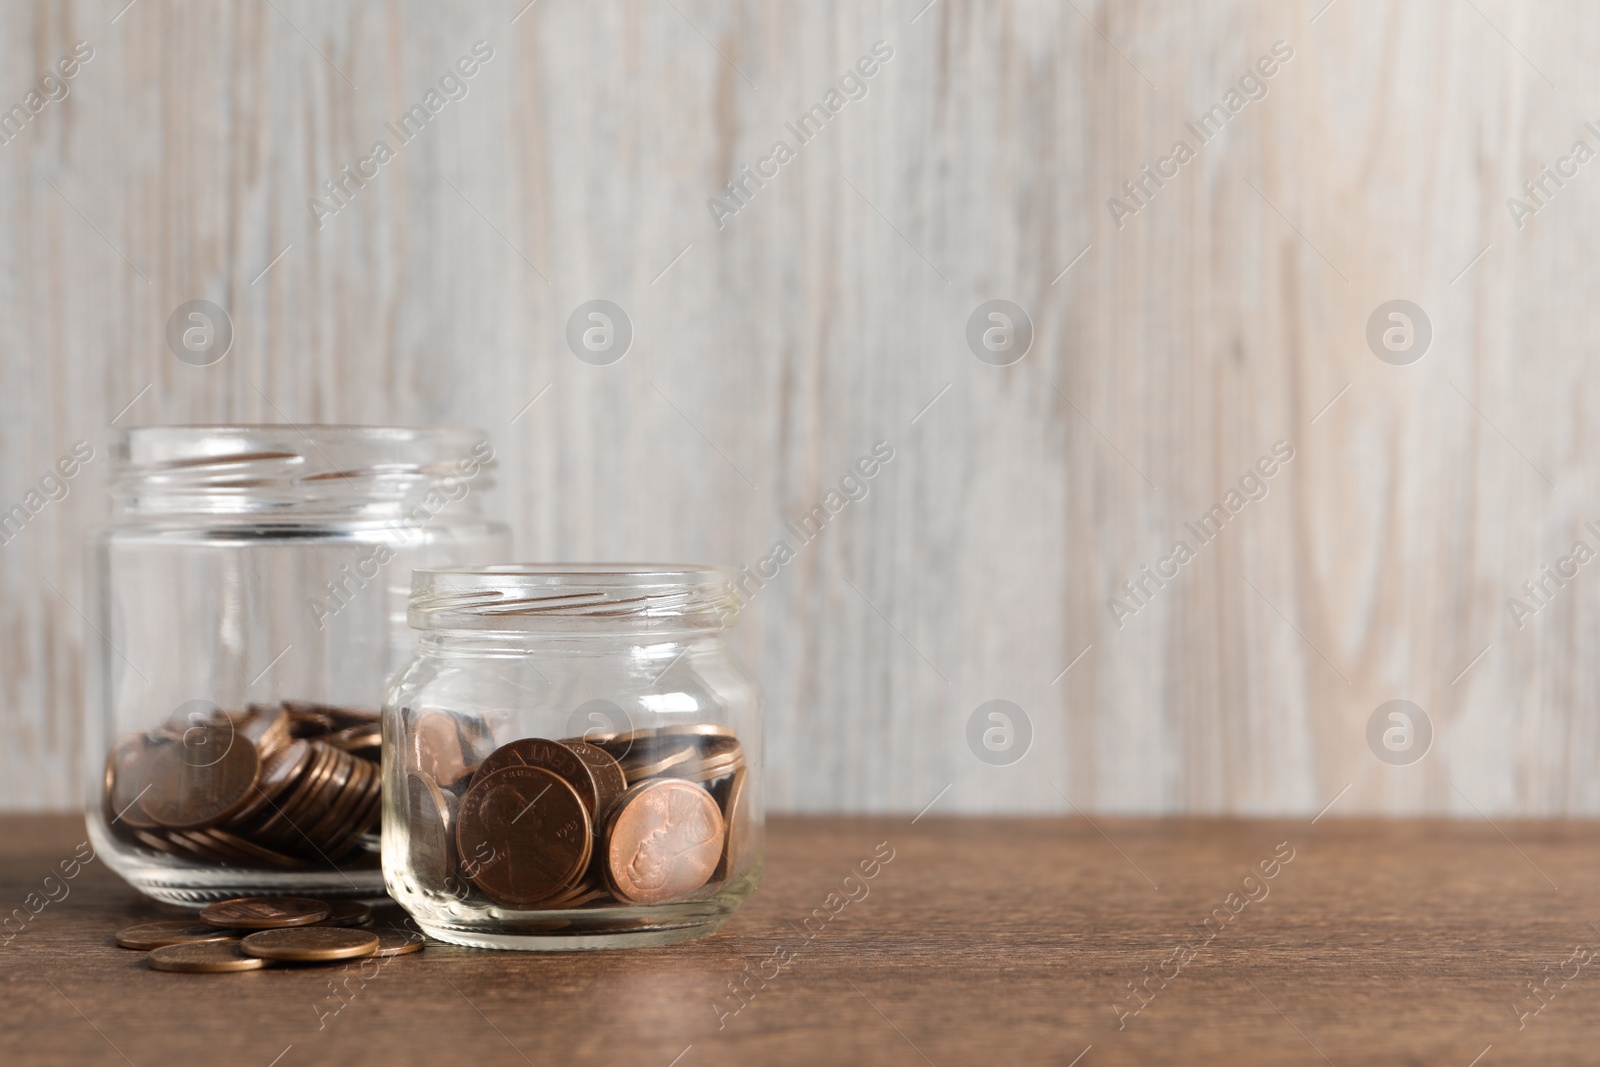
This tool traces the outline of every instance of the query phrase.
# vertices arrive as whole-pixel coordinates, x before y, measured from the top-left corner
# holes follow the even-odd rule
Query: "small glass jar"
[[[715,932],[754,889],[764,860],[759,687],[730,651],[723,632],[738,614],[729,574],[713,567],[626,565],[518,565],[416,572],[409,621],[422,634],[415,659],[390,689],[383,715],[383,868],[388,891],[428,934],[442,941],[483,948],[567,950],[668,944]]]
[[[97,854],[136,888],[164,902],[194,903],[253,893],[377,896],[383,891],[378,859],[380,704],[389,678],[409,659],[416,637],[404,623],[411,568],[503,559],[509,532],[479,513],[494,455],[483,434],[470,430],[327,426],[175,426],[132,428],[114,442],[113,523],[90,537],[85,748],[88,766],[87,822]]]

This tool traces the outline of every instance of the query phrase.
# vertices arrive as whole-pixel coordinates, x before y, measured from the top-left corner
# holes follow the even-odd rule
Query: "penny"
[[[612,806],[627,788],[627,781],[620,765],[612,756],[596,746],[582,741],[567,740],[558,743],[574,752],[587,766],[595,783],[597,795],[597,806],[595,812],[595,824],[597,828],[602,825]]]
[[[610,822],[607,838],[607,876],[618,898],[631,903],[652,904],[666,902],[693,892],[707,882],[720,860],[724,843],[724,819],[710,793],[698,785],[668,778],[644,782],[629,789],[618,804]]]
[[[310,925],[324,920],[331,912],[330,906],[322,901],[293,897],[252,897],[234,899],[211,904],[200,911],[200,920],[211,925],[231,929],[269,929]]]
[[[378,939],[378,947],[371,955],[378,957],[390,957],[418,952],[424,948],[426,938],[418,932],[388,928],[380,928],[372,931]]]
[[[313,758],[313,749],[306,741],[297,739],[288,742],[264,760],[255,788],[243,807],[228,819],[230,824],[241,825],[276,803],[307,768]]]
[[[373,917],[372,907],[358,901],[344,900],[329,901],[330,914],[322,921],[322,925],[340,927],[364,927],[371,924]]]
[[[239,941],[227,940],[176,944],[155,948],[146,958],[149,966],[156,970],[189,973],[217,973],[256,970],[268,966],[265,959],[242,954]]]
[[[657,749],[652,749],[648,755],[640,756],[636,753],[621,765],[630,785],[642,779],[659,776],[695,758],[697,750],[692,744],[686,744],[664,755]]]
[[[501,746],[483,760],[473,778],[472,788],[490,775],[505,768],[521,765],[546,769],[563,779],[577,792],[592,821],[597,817],[599,806],[599,790],[593,775],[586,762],[571,749],[557,741],[544,738],[523,738]]]
[[[407,773],[406,784],[407,813],[406,824],[409,840],[409,868],[420,887],[426,891],[443,892],[455,864],[454,822],[449,799],[427,774],[412,771]]]
[[[142,923],[122,929],[116,935],[116,942],[120,947],[146,951],[165,946],[200,942],[237,940],[237,936],[219,928],[193,920],[181,919]]]
[[[202,827],[221,821],[248,804],[258,777],[260,762],[255,746],[246,738],[237,736],[230,722],[207,722],[187,728],[182,739],[162,746],[149,763],[147,787],[141,801],[145,813],[165,827],[180,829]]]
[[[105,786],[111,813],[108,817],[108,824],[113,825],[120,823],[130,828],[153,829],[159,824],[143,810],[141,802],[147,789],[149,763],[157,748],[141,733],[123,739],[114,747],[107,760]]]
[[[479,855],[479,844],[489,845],[489,857],[469,871],[473,882],[496,902],[510,906],[529,906],[556,895],[582,875],[592,850],[591,826],[585,804],[566,779],[542,767],[514,765],[479,777],[463,798],[456,826],[456,844],[461,855]],[[584,766],[568,751],[572,761]]]
[[[753,838],[753,827],[748,807],[745,772],[741,769],[733,777],[724,809],[726,830],[723,852],[712,879],[720,881],[744,875],[752,858]]]
[[[263,930],[246,936],[238,945],[245,954],[266,959],[297,962],[318,962],[365,957],[373,954],[379,946],[379,938],[369,931],[327,926],[304,927]]]
[[[411,721],[407,746],[410,766],[427,775],[441,786],[447,786],[461,777],[466,765],[459,734],[453,717],[442,712],[426,711],[419,714]]]

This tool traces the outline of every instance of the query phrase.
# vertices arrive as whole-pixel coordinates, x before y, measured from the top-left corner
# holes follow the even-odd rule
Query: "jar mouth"
[[[141,426],[119,431],[112,441],[112,496],[125,513],[291,513],[346,514],[372,508],[387,512],[441,490],[454,500],[470,495],[458,483],[470,482],[475,489],[488,488],[494,455],[485,433],[469,428],[374,426],[316,424],[205,424]]]
[[[417,630],[576,631],[660,632],[730,625],[738,610],[731,569],[712,565],[660,563],[571,563],[567,564],[508,564],[413,571],[408,616],[411,626]]]

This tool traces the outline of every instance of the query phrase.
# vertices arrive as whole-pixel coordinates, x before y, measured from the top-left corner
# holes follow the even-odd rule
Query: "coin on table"
[[[190,919],[146,922],[125,928],[116,933],[116,943],[123,948],[146,951],[165,946],[200,942],[236,940],[238,936],[222,929]]]
[[[599,790],[588,764],[570,748],[554,740],[543,738],[523,738],[501,746],[483,760],[474,776],[473,786],[492,774],[507,767],[522,766],[539,767],[550,771],[562,778],[577,792],[592,821],[597,817],[599,802]]]
[[[373,911],[371,907],[358,901],[348,900],[329,901],[330,913],[320,924],[327,926],[344,927],[368,927],[373,921]]]
[[[378,948],[371,954],[376,957],[390,957],[418,952],[424,948],[425,936],[417,932],[390,928],[377,928],[372,931],[378,939]]]
[[[628,902],[644,904],[661,903],[681,897],[703,886],[719,863],[724,845],[724,819],[710,793],[698,785],[670,778],[645,781],[629,789],[617,805],[607,833],[607,876],[617,896]]]
[[[150,968],[157,970],[188,973],[217,973],[256,970],[268,965],[265,959],[242,954],[240,941],[231,940],[211,941],[169,945],[152,950],[146,958]]]
[[[597,795],[597,807],[594,815],[596,827],[600,826],[613,805],[626,789],[626,778],[618,761],[597,746],[578,740],[566,740],[558,743],[574,752],[588,767],[595,783]]]
[[[480,777],[463,797],[456,825],[456,845],[461,856],[486,856],[467,871],[475,884],[497,902],[510,906],[528,906],[556,895],[582,874],[592,852],[593,842],[587,809],[577,792],[564,778],[546,768],[517,765]]]
[[[144,812],[163,826],[178,829],[202,828],[223,821],[247,805],[254,793],[261,763],[254,743],[234,732],[231,723],[207,723],[190,727],[180,740],[163,745],[152,758],[148,768],[147,786],[141,800]]]
[[[379,946],[379,937],[370,931],[323,926],[263,930],[246,936],[239,944],[242,951],[249,955],[273,960],[297,962],[321,962],[364,957],[373,954]]]
[[[327,903],[306,898],[288,897],[253,897],[228,900],[206,906],[199,914],[203,922],[223,928],[256,930],[303,926],[323,921],[332,911]]]

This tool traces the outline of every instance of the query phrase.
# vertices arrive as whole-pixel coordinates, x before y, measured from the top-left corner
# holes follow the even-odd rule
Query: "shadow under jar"
[[[757,685],[730,650],[723,634],[738,610],[727,571],[702,566],[518,565],[416,572],[410,609],[411,626],[422,632],[415,659],[391,689],[383,711],[383,868],[388,891],[430,936],[449,942],[483,948],[573,950],[669,944],[715,932],[755,888],[763,863],[760,696]]]
[[[478,513],[494,455],[483,434],[470,430],[329,426],[172,426],[129,429],[114,444],[113,523],[90,538],[89,676],[85,704],[89,831],[96,850],[125,880],[152,897],[174,903],[195,903],[257,893],[376,896],[383,892],[377,852],[381,801],[379,704],[389,679],[410,657],[416,639],[404,620],[411,568],[481,562],[504,556],[508,530]]]

